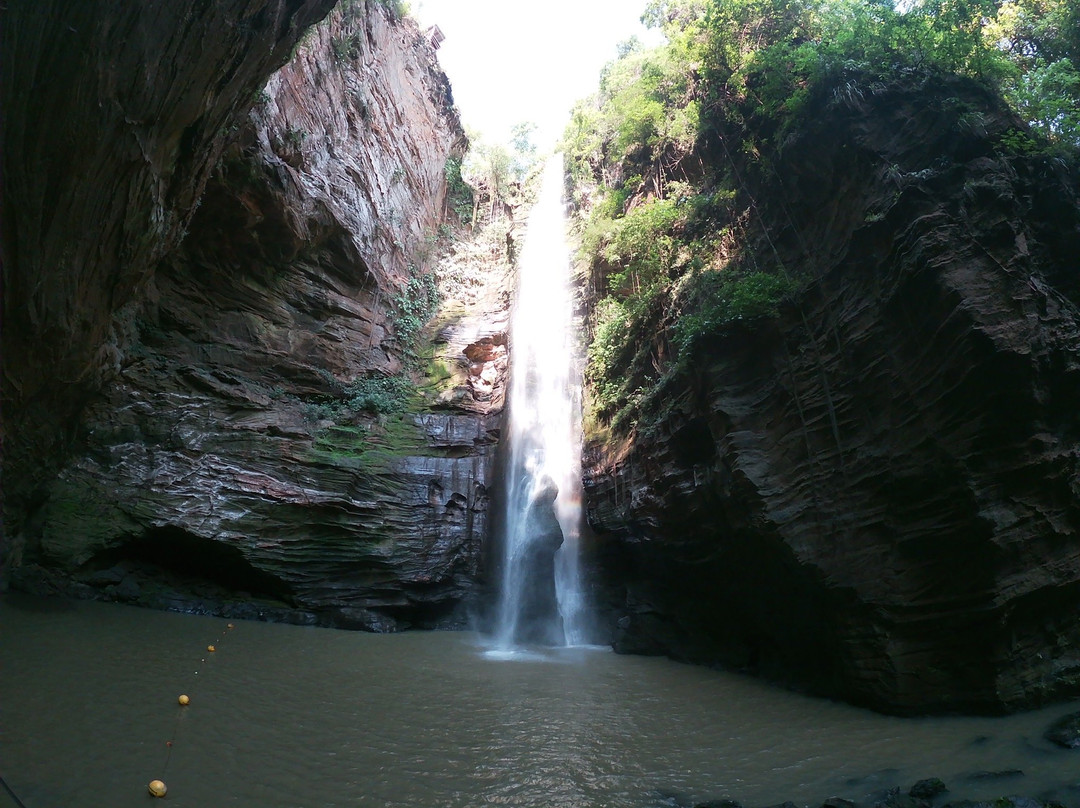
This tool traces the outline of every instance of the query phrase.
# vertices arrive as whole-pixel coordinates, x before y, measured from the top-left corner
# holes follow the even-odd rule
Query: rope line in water
[[[180,724],[186,704],[180,701],[176,709],[172,732],[166,742],[166,752],[160,771],[162,781],[167,772],[173,749],[179,735]],[[222,632],[221,637],[217,642],[219,646],[235,625],[230,622]],[[212,644],[207,646],[207,652],[216,653],[217,645]],[[201,657],[200,665],[206,663],[208,657]],[[200,670],[196,669],[192,676],[199,676]],[[151,793],[155,792],[151,783]],[[27,808],[20,803],[20,808]],[[193,689],[188,692],[197,692]],[[160,796],[164,796],[163,792]]]
[[[0,784],[3,788],[16,804],[20,808],[28,808],[15,793],[1,775],[0,777]]]
[[[166,742],[166,754],[164,762],[161,768],[161,776],[164,777],[171,759],[172,748],[179,734],[179,726],[182,714],[183,704],[178,704],[171,737]],[[1,775],[0,777],[0,785],[15,803],[18,808],[28,808]],[[223,640],[234,627],[233,623],[228,623],[221,636]],[[206,650],[211,653],[216,652],[216,645],[209,645]],[[160,781],[152,781],[151,786],[151,793],[153,793],[153,784]],[[203,657],[199,663],[205,663],[207,658]],[[198,675],[200,670],[194,670],[194,676]],[[161,794],[156,796],[164,796],[164,789]]]

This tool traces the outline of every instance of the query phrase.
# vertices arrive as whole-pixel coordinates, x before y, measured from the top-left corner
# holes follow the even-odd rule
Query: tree
[[[1013,68],[1003,78],[1002,87],[1006,96],[1028,122],[1051,140],[1080,146],[1080,7],[1065,0],[1006,0],[999,5],[995,17],[984,26],[984,37],[1007,57]]]
[[[536,145],[532,142],[532,138],[538,126],[532,122],[520,122],[511,129],[511,145],[513,149],[513,168],[515,179],[518,183],[523,182],[526,176],[536,163]]]

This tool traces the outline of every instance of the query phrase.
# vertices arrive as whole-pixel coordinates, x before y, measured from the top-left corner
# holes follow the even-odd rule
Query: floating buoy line
[[[166,751],[165,759],[161,769],[161,778],[153,779],[148,783],[147,788],[151,795],[158,798],[164,798],[167,793],[167,786],[163,779],[166,773],[171,757],[172,749],[178,735],[179,723],[182,717],[184,708],[190,705],[191,699],[188,694],[184,693],[177,697],[178,708],[171,736],[165,741]],[[28,808],[26,806],[4,779],[0,775],[0,786],[16,804],[20,808]],[[222,633],[222,639],[216,642],[221,642],[235,626],[230,621]],[[209,644],[206,649],[208,653],[216,653],[216,644]],[[200,658],[200,664],[205,664],[206,657]],[[197,668],[192,675],[198,676],[200,672]]]
[[[171,758],[173,748],[179,734],[179,727],[185,710],[191,703],[191,696],[187,693],[181,693],[177,698],[177,709],[172,731],[169,738],[165,742],[166,749],[165,758],[160,771],[160,777],[150,781],[147,786],[148,791],[153,797],[164,798],[167,793],[167,786],[164,780]],[[215,642],[219,644],[225,639],[230,631],[234,628],[234,624],[229,622],[223,632],[220,639]],[[206,649],[206,653],[216,653],[217,649],[216,644],[209,644]],[[200,658],[199,665],[206,664],[207,657]],[[200,672],[198,668],[193,672],[193,676],[198,676]]]

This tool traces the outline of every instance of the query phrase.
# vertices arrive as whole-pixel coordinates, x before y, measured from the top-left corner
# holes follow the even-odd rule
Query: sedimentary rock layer
[[[735,325],[696,354],[692,371],[670,386],[670,409],[655,427],[620,445],[592,446],[586,480],[588,510],[617,606],[619,648],[741,666],[822,692],[893,711],[1012,709],[1080,692],[1080,430],[1073,410],[1080,395],[1080,213],[1075,172],[1047,156],[1020,154],[1003,144],[1003,134],[1020,125],[985,92],[958,79],[839,92],[752,187],[764,228],[759,251],[814,279],[778,321]]]
[[[287,58],[302,33],[331,9],[335,0],[217,0],[208,3],[172,2],[151,4],[134,0],[110,4],[108,9],[74,0],[10,3],[4,8],[0,50],[3,200],[0,215],[3,256],[3,410],[4,492],[8,539],[17,543],[27,508],[40,499],[42,486],[72,442],[74,422],[87,400],[115,371],[116,351],[109,337],[112,314],[139,294],[157,262],[179,243],[210,174],[238,121],[251,106],[253,94]]]
[[[234,598],[238,590],[268,599],[265,615],[376,630],[453,624],[477,574],[505,373],[505,310],[452,310],[439,319],[440,357],[459,368],[457,389],[406,390],[425,381],[424,339],[417,333],[444,222],[445,164],[466,145],[446,80],[422,31],[379,1],[348,3],[308,34],[291,61],[253,95],[253,108],[212,174],[183,242],[159,263],[142,296],[120,311],[113,324],[116,376],[82,419],[82,441],[50,485],[28,531],[28,558],[108,597],[170,606],[156,584],[197,595],[180,608],[252,610],[212,601]]]

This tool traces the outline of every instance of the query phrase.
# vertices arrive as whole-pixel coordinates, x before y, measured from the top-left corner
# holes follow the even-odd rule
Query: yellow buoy
[[[165,783],[160,780],[153,780],[148,785],[149,793],[155,797],[165,797],[167,790]]]
[[[206,648],[209,652],[213,652],[217,650],[216,649],[214,645],[210,645]]]
[[[185,694],[181,694],[178,698],[178,703],[183,706],[187,706],[190,701],[189,696]]]

